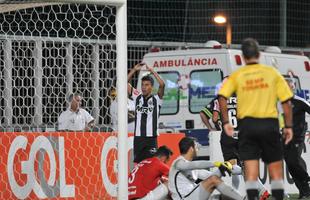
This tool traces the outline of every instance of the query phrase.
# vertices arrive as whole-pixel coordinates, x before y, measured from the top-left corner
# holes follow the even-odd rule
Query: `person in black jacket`
[[[202,121],[207,127],[209,130],[210,131],[222,130],[219,124],[220,120],[219,113],[219,107],[217,98],[215,98],[211,100],[209,104],[204,107],[200,112],[200,116]],[[211,124],[209,120],[212,120],[213,124],[213,125]],[[214,120],[215,118],[215,122]]]
[[[288,145],[284,145],[284,155],[285,159],[289,172],[294,180],[295,184],[299,191],[299,199],[306,199],[310,198],[310,191],[309,184],[310,178],[307,172],[307,167],[305,162],[301,156],[303,150],[305,146],[305,136],[307,124],[305,118],[305,113],[310,114],[310,103],[304,99],[295,95],[291,100],[293,109],[293,130],[294,136],[292,141]],[[294,84],[292,80],[287,80],[288,83],[291,89],[294,90]]]

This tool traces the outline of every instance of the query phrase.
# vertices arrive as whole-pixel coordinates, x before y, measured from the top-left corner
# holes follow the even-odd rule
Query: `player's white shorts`
[[[151,191],[144,197],[139,200],[165,200],[167,198],[168,194],[168,190],[167,186],[163,184],[159,184],[155,189]]]
[[[201,185],[203,184],[200,184],[198,185],[188,194],[183,197],[184,200],[206,200],[210,197],[210,193]]]

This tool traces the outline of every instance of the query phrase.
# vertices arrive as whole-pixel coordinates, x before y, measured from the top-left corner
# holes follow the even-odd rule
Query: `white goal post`
[[[116,46],[118,51],[117,58],[117,91],[120,91],[118,97],[118,110],[124,112],[123,114],[119,114],[118,117],[119,130],[118,131],[118,198],[119,200],[128,198],[128,168],[127,135],[127,88],[127,34],[127,0],[123,0],[123,4],[117,8],[116,25],[117,35],[116,42]]]

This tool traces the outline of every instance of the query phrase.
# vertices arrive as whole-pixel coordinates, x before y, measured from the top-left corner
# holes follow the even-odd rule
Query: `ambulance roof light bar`
[[[310,65],[309,61],[304,61],[305,69],[308,73],[310,70]]]
[[[209,40],[211,41],[207,41],[204,45],[205,49],[206,48],[221,49],[222,47],[221,43],[217,42],[219,41],[213,40]]]
[[[282,52],[280,48],[276,46],[268,46],[270,47],[266,47],[264,51],[264,52],[273,53],[277,53],[281,54]]]

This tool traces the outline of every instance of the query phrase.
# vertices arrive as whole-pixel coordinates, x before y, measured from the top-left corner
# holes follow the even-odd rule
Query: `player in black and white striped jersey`
[[[154,69],[146,65],[146,69],[153,75],[159,84],[159,86],[157,94],[152,94],[153,89],[154,81],[151,75],[147,75],[142,78],[141,88],[142,92],[140,92],[134,88],[128,83],[128,95],[132,97],[134,101],[135,105],[135,125],[134,148],[133,147],[134,155],[134,162],[138,163],[145,159],[153,156],[156,151],[157,147],[158,125],[158,121],[160,110],[162,104],[162,100],[164,93],[165,83]],[[140,62],[139,64],[135,65],[128,75],[128,81],[130,81],[135,73],[140,71],[145,64]]]

